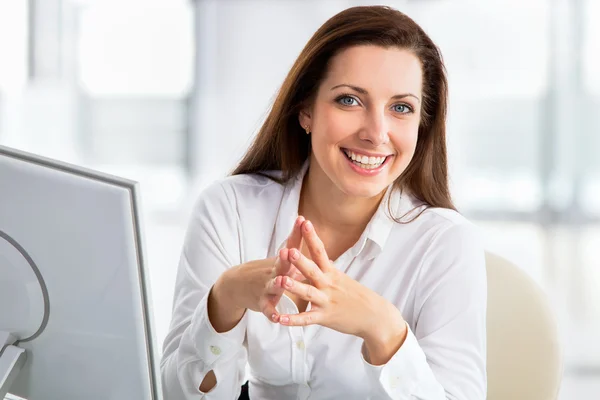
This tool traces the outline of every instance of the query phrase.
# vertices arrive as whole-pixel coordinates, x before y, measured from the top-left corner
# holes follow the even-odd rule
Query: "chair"
[[[488,400],[557,400],[562,374],[562,357],[557,326],[552,310],[545,295],[538,285],[524,271],[497,255],[486,253],[486,262],[488,289],[487,338],[487,356]]]

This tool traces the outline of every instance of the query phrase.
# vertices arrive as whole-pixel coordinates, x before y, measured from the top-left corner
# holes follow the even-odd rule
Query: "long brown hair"
[[[332,17],[321,26],[307,43],[284,80],[271,109],[257,136],[232,175],[255,173],[268,176],[282,184],[298,174],[310,153],[310,137],[303,131],[298,119],[299,112],[312,101],[327,71],[329,60],[342,50],[355,45],[375,45],[387,48],[396,47],[409,50],[420,59],[423,75],[423,97],[420,122],[415,154],[406,169],[394,183],[397,188],[406,189],[427,206],[455,209],[450,196],[448,181],[446,141],[447,84],[445,69],[440,51],[419,25],[403,13],[386,6],[360,6],[347,9]],[[267,171],[282,171],[281,177],[271,176]]]

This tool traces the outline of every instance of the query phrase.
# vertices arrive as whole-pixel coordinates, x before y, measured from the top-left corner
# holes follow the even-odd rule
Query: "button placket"
[[[290,336],[291,356],[291,366],[292,380],[298,384],[307,384],[306,361],[306,335],[303,327],[293,326],[287,328]],[[298,313],[298,310],[295,304],[288,296],[283,295],[278,305],[281,309],[282,313],[292,314],[293,313]]]
[[[306,346],[303,327],[290,327],[291,350],[292,360],[292,378],[295,383],[302,384],[307,384],[306,369]]]

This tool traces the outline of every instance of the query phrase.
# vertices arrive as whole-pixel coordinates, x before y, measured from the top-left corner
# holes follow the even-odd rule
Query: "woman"
[[[249,394],[251,399],[484,399],[486,395],[486,280],[483,250],[475,228],[455,211],[448,191],[445,137],[447,82],[439,50],[420,27],[405,15],[388,7],[349,8],[327,21],[308,42],[289,73],[258,136],[233,174],[207,188],[198,200],[185,242],[176,284],[172,325],[165,342],[161,367],[165,396],[170,399],[236,399],[245,380],[245,365],[249,365]]]

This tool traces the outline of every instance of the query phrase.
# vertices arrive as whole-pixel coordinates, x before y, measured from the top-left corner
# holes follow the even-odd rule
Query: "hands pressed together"
[[[373,363],[385,363],[401,346],[407,336],[407,327],[398,309],[384,298],[337,269],[329,258],[323,243],[317,234],[312,223],[300,216],[296,220],[285,247],[279,251],[278,257],[252,261],[230,269],[216,282],[213,291],[214,298],[208,305],[217,311],[211,321],[223,331],[230,329],[238,322],[246,309],[263,313],[271,322],[287,326],[303,326],[317,324],[347,334],[359,337],[364,340],[367,358]],[[294,314],[279,314],[275,308],[286,290],[291,294],[311,304],[310,310]],[[303,242],[308,250],[310,259],[301,253]]]
[[[275,312],[271,316],[271,321],[290,326],[302,326],[314,324],[325,326],[340,332],[365,338],[373,326],[379,323],[387,303],[383,298],[337,269],[327,255],[324,245],[317,234],[312,223],[302,217],[298,217],[286,246],[279,253],[278,262],[275,268],[274,277],[269,284],[273,287],[286,290],[311,304],[311,310],[295,314],[279,315]],[[310,254],[310,259],[300,252],[302,242],[304,242]]]
[[[289,326],[303,326],[316,324],[330,328],[339,332],[356,336],[365,340],[365,344],[372,360],[384,362],[402,345],[407,333],[407,329],[398,309],[392,304],[375,292],[364,286],[336,268],[328,256],[323,243],[317,234],[312,223],[300,216],[296,221],[292,232],[284,248],[280,252],[273,270],[273,278],[266,284],[274,293],[271,304],[276,305],[285,290],[301,299],[311,303],[311,310],[299,313],[279,315],[273,308],[264,314],[274,322]],[[310,259],[301,253],[302,242],[304,242],[310,254]]]

